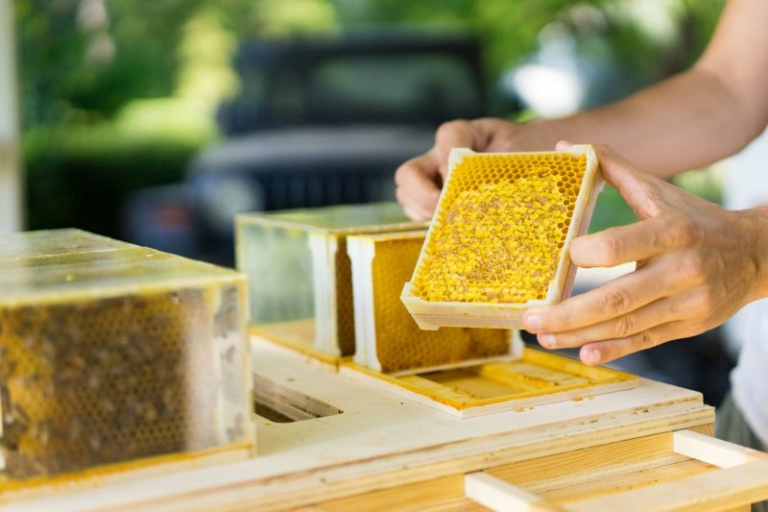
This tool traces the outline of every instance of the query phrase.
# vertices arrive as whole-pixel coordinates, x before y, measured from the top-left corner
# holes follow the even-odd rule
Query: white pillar
[[[20,231],[23,227],[23,192],[19,136],[18,92],[17,81],[13,0],[0,0],[0,234]]]

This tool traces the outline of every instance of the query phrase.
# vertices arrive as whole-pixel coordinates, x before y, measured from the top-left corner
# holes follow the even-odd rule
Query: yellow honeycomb
[[[412,281],[413,296],[431,302],[522,303],[545,299],[550,284],[554,280],[587,166],[586,154],[554,153],[468,154],[453,167],[419,267]]]
[[[212,290],[189,288],[163,293],[129,295],[92,301],[31,305],[0,309],[0,389],[2,393],[3,451],[9,476],[19,479],[79,470],[103,464],[155,455],[205,449],[222,444],[218,430],[219,386],[211,337],[215,334],[238,330],[237,302],[239,291],[235,286],[225,291],[218,311],[211,304]]]
[[[11,479],[45,477],[153,456],[205,451],[216,447],[244,451],[253,445],[245,308],[245,277],[231,271],[115,241],[76,230],[57,230],[0,237],[0,298],[0,405],[2,425],[0,444],[7,474]]]
[[[419,368],[425,368],[466,361],[506,355],[510,350],[510,337],[508,331],[497,329],[449,328],[438,331],[423,331],[415,323],[399,298],[404,283],[408,281],[416,265],[424,239],[424,234],[403,233],[402,235],[381,238],[375,242],[375,254],[372,265],[376,353],[382,371],[387,373]]]
[[[335,257],[337,316],[337,340],[339,349],[342,356],[349,356],[355,353],[355,334],[351,262],[346,250],[346,237],[340,235],[337,239],[337,251]]]

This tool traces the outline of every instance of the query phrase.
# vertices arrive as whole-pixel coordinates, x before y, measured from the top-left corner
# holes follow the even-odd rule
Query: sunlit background
[[[392,199],[392,174],[400,162],[429,148],[436,125],[451,118],[493,115],[516,120],[561,115],[609,102],[685,68],[697,58],[710,36],[724,2],[688,0],[420,0],[16,0],[12,2],[17,53],[26,229],[75,227],[209,261],[232,265],[232,218],[237,212]],[[591,229],[629,222],[633,216],[615,193],[603,193]],[[679,183],[710,198],[720,198],[716,171],[684,174]],[[707,382],[681,382],[698,389]]]
[[[425,125],[430,129],[445,119],[474,115],[495,115],[512,118],[559,115],[610,101],[685,67],[699,54],[711,31],[722,3],[675,0],[566,1],[438,0],[414,2],[407,0],[16,0],[15,7],[23,135],[23,160],[27,175],[27,226],[32,229],[74,226],[191,255],[218,257],[216,244],[227,242],[223,233],[233,212],[263,206],[264,198],[241,187],[243,176],[222,176],[220,185],[209,183],[192,212],[186,209],[191,160],[204,148],[214,146],[225,139],[321,124]],[[354,38],[314,57],[329,63],[313,70],[303,62],[302,53],[347,37]],[[326,95],[325,111],[298,112],[311,95]],[[408,40],[408,44],[382,58],[380,48]],[[428,56],[420,46],[432,45],[435,38],[445,45]],[[285,78],[293,63],[303,67],[303,77]],[[370,107],[356,117],[347,111],[363,103]],[[302,39],[305,45],[289,49],[289,40]],[[302,138],[287,153],[301,151]],[[266,45],[276,40],[285,46],[268,49]],[[350,101],[332,104],[334,95]],[[301,198],[283,206],[300,206]],[[164,190],[152,190],[160,185],[175,185]],[[476,70],[483,82],[472,82]],[[355,56],[348,47],[362,47]],[[463,52],[453,63],[447,57]],[[476,103],[462,108],[460,101]],[[475,39],[480,51],[472,53]]]

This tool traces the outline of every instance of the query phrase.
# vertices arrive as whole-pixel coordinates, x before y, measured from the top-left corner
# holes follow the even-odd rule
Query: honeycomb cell
[[[199,451],[235,443],[252,443],[250,420],[250,381],[247,374],[247,340],[244,334],[244,278],[234,272],[124,244],[105,251],[56,255],[23,253],[0,260],[0,371],[0,401],[2,405],[2,450],[8,474],[13,479],[48,476],[158,455]],[[67,243],[69,230],[49,235]]]
[[[420,369],[485,359],[507,355],[510,351],[510,332],[499,329],[448,328],[438,331],[423,331],[414,322],[399,297],[404,285],[413,273],[425,238],[425,232],[412,232],[393,234],[350,237],[351,257],[365,259],[363,246],[372,247],[374,256],[367,266],[355,266],[355,272],[353,276],[355,293],[372,293],[372,308],[356,312],[356,321],[376,326],[371,339],[357,339],[358,344],[367,343],[368,348],[356,352],[367,357],[355,357],[358,363],[386,373]],[[365,315],[372,315],[370,320],[365,319]]]
[[[556,273],[577,200],[587,167],[587,156],[566,153],[537,154],[518,153],[514,154],[468,154],[453,167],[420,264],[412,280],[412,294],[421,299],[430,302],[522,303],[544,299]]]

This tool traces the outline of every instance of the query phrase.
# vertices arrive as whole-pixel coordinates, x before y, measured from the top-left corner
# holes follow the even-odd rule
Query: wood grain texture
[[[405,486],[579,450],[692,427],[709,429],[714,421],[713,409],[703,404],[699,393],[640,378],[636,388],[577,401],[566,401],[519,411],[510,410],[489,416],[463,419],[437,411],[349,376],[332,365],[319,364],[298,352],[255,339],[252,350],[256,373],[296,393],[309,396],[344,412],[334,416],[284,424],[258,420],[259,453],[255,459],[204,469],[186,471],[145,480],[104,485],[90,480],[70,484],[66,501],[59,495],[40,495],[38,499],[14,503],[14,510],[144,510],[281,510],[309,506]]]
[[[589,399],[597,395],[616,392],[637,387],[639,379],[633,375],[602,367],[589,367],[573,359],[525,347],[518,361],[492,362],[469,368],[454,368],[436,372],[397,376],[383,374],[358,365],[351,361],[343,362],[339,369],[342,373],[410,400],[462,418],[469,418],[513,410],[520,411],[558,402]]]
[[[497,511],[530,510],[533,506],[566,511],[582,511],[707,510],[736,509],[768,498],[768,455],[712,438],[700,432],[684,430],[658,434],[494,468],[467,477],[466,495]]]

